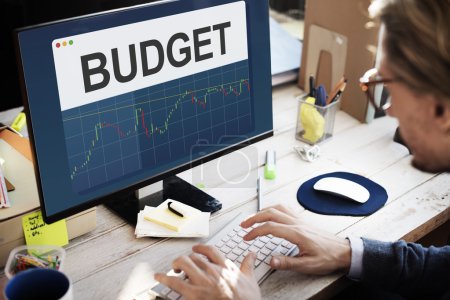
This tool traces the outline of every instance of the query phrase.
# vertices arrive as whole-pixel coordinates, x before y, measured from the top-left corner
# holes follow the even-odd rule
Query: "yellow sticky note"
[[[56,222],[51,224],[46,224],[43,219],[41,211],[37,211],[29,214],[23,217],[22,220],[23,229],[26,242],[27,245],[52,245],[63,246],[68,244],[68,237],[66,223],[65,219]]]

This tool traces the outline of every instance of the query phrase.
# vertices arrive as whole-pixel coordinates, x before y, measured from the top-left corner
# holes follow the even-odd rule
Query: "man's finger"
[[[247,228],[251,226],[256,223],[262,223],[271,221],[272,222],[289,225],[293,225],[296,224],[296,219],[291,216],[275,208],[271,207],[272,208],[267,208],[252,216],[242,222],[241,225],[242,227]]]
[[[211,262],[220,266],[225,267],[225,258],[219,250],[213,246],[206,245],[202,244],[198,244],[198,245],[193,246],[192,250],[196,253],[201,254],[207,257]]]
[[[284,270],[293,270],[300,271],[301,273],[302,257],[298,257],[280,256],[273,256],[271,260],[270,264],[273,269]]]
[[[248,234],[242,238],[247,241],[252,240],[260,236],[264,236],[270,234],[271,234],[277,237],[283,238],[293,243],[298,244],[298,235],[293,226],[282,224],[271,222],[267,222],[251,230]]]
[[[173,261],[172,266],[174,270],[180,270],[184,271],[186,275],[193,283],[197,283],[205,281],[206,279],[205,273],[194,263],[190,257],[186,256],[181,256],[179,257]]]
[[[177,292],[182,295],[185,295],[190,292],[191,288],[191,286],[185,281],[179,278],[171,276],[167,276],[167,275],[159,273],[156,273],[154,277],[155,279],[156,280]]]
[[[241,272],[249,276],[254,277],[254,266],[256,257],[255,253],[251,252],[249,252],[242,262],[241,266],[240,268]]]
[[[213,265],[212,263],[207,260],[207,258],[200,255],[196,253],[192,253],[190,256],[193,262],[202,270],[207,273],[208,277],[219,278],[220,274],[217,270],[217,265]]]

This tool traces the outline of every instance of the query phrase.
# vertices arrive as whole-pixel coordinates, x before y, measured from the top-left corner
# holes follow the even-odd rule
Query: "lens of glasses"
[[[380,102],[380,107],[383,111],[384,110],[388,109],[391,105],[391,96],[389,92],[389,91],[384,84],[379,84],[380,86],[381,92]],[[377,93],[377,90],[375,90],[375,93]],[[373,99],[377,99],[379,98],[375,98]]]
[[[387,110],[390,106],[390,97],[388,89],[386,87],[386,82],[383,78],[378,75],[378,71],[375,69],[371,69],[364,74],[362,81],[366,83],[362,85],[363,90],[368,94],[370,101],[377,110],[382,111]]]
[[[384,83],[376,83],[378,84],[373,84],[369,85],[366,87],[367,91],[366,92],[370,94],[369,96],[372,103],[375,107],[376,109],[381,110],[385,110],[389,108],[390,107],[391,99],[388,89],[386,88]]]

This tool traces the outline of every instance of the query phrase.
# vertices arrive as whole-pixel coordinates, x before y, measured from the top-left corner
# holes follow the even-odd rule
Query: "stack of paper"
[[[188,217],[182,218],[170,214],[174,214],[166,209],[168,200],[157,207],[153,207],[147,206],[139,212],[135,232],[137,238],[146,237],[207,237],[209,234],[209,224],[210,212],[196,212],[192,211]],[[168,226],[169,223],[172,226]]]

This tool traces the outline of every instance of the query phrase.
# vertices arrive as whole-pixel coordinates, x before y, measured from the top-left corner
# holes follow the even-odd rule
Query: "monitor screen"
[[[272,109],[269,42],[268,7],[267,1],[253,0],[240,1],[222,0],[179,0],[159,2],[45,24],[17,31],[17,46],[30,135],[33,147],[39,192],[44,218],[51,222],[107,200],[113,194],[141,187],[188,168],[205,159],[216,157],[230,146],[254,141],[272,135]]]

